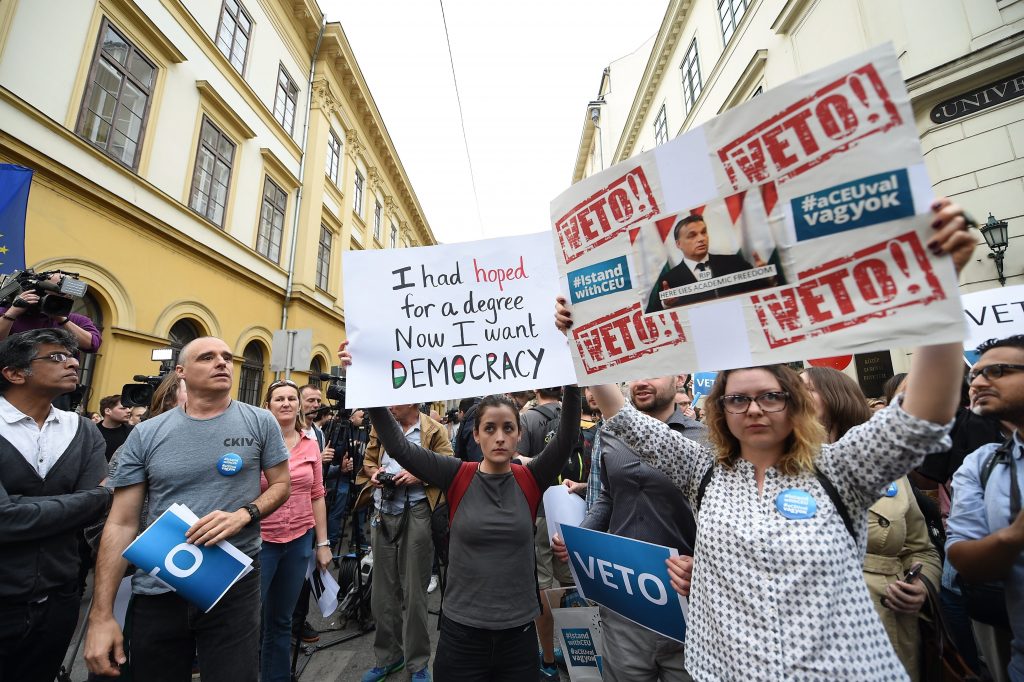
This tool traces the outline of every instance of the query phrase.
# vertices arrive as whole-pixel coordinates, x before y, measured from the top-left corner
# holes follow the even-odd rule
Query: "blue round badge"
[[[226,476],[233,476],[241,471],[243,464],[243,460],[238,454],[232,453],[227,453],[218,460],[217,469],[220,474]]]
[[[889,498],[897,496],[899,490],[897,485],[894,481],[885,489],[884,495]]]
[[[788,489],[779,493],[776,499],[776,507],[779,513],[788,519],[807,519],[813,517],[816,513],[816,502],[813,496],[806,491],[798,489]]]

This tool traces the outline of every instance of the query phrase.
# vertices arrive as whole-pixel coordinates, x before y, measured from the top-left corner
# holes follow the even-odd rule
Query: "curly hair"
[[[789,394],[787,409],[793,427],[784,444],[784,453],[776,466],[784,475],[794,475],[812,469],[825,437],[824,430],[817,419],[813,399],[797,373],[786,365],[768,365],[719,372],[715,382],[705,402],[709,440],[714,448],[716,461],[727,468],[732,468],[740,457],[741,451],[740,441],[728,428],[725,411],[721,404],[729,377],[736,372],[751,370],[763,370],[775,377],[783,391]]]

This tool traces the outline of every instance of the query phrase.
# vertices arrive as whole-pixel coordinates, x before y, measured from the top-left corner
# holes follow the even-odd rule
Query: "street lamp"
[[[986,224],[979,227],[991,252],[988,257],[995,260],[1000,285],[1004,287],[1006,279],[1003,272],[1004,253],[1008,245],[1008,225],[1006,221],[998,220],[990,212]]]

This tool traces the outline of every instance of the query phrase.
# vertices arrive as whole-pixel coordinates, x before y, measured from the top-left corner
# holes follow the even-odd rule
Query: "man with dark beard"
[[[666,475],[642,462],[636,452],[616,437],[601,430],[591,466],[599,468],[600,490],[581,527],[675,548],[681,557],[692,557],[696,532],[695,519],[685,499]],[[613,682],[679,682],[691,680],[684,668],[684,645],[632,622],[601,606],[600,610],[604,637],[604,679]],[[706,432],[704,425],[684,415],[675,405],[676,389],[685,381],[686,375],[672,375],[663,377],[633,381],[628,384],[631,401],[638,410],[669,425],[672,429],[704,445]],[[563,562],[568,559],[564,544],[557,537],[552,546],[553,551]]]

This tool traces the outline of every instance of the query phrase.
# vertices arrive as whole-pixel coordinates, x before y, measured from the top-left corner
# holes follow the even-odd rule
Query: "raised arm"
[[[371,421],[384,450],[404,468],[422,481],[446,491],[462,462],[449,455],[440,455],[427,449],[409,442],[389,409],[382,407],[369,408]]]
[[[563,388],[561,414],[557,436],[547,444],[540,454],[527,464],[542,490],[549,486],[563,468],[579,438],[581,409],[580,391],[577,385],[568,385]]]

